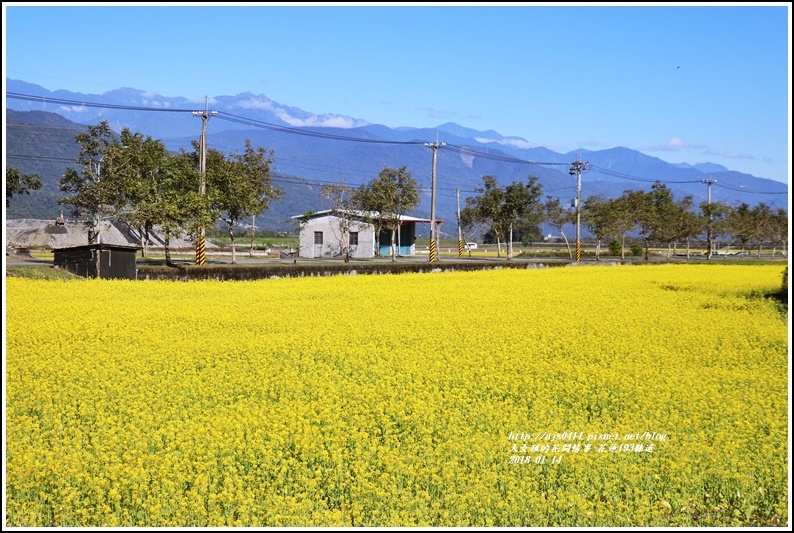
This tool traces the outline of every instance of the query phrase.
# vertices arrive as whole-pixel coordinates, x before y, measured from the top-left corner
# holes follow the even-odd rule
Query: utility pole
[[[203,198],[206,193],[206,157],[207,153],[206,130],[207,123],[210,116],[217,115],[217,111],[208,112],[208,99],[205,95],[205,111],[193,111],[193,116],[201,117],[202,121],[202,131],[200,139],[200,175],[201,179],[200,184],[199,191]],[[206,230],[202,224],[196,246],[196,255],[195,264],[202,266],[205,264],[205,236]]]
[[[431,148],[433,152],[431,183],[431,228],[430,245],[429,262],[437,262],[438,232],[436,221],[436,176],[437,154],[438,149],[447,143],[438,143],[438,133],[436,133],[436,141],[433,143],[425,143],[425,146]]]
[[[460,191],[456,187],[457,209],[457,216],[458,238],[458,257],[463,257],[463,247],[462,232],[460,214]]]
[[[576,254],[576,263],[580,262],[581,256],[581,240],[580,236],[581,214],[581,172],[589,170],[589,162],[582,163],[579,156],[579,152],[577,152],[577,161],[570,165],[569,174],[577,176],[577,187],[576,210],[576,244],[575,248]]]
[[[713,217],[710,209],[711,201],[711,185],[718,181],[710,179],[701,180],[702,182],[707,184],[707,203],[709,207],[708,217],[709,221],[707,227],[707,240],[708,242],[707,259],[712,259],[713,250],[712,235],[712,223]]]

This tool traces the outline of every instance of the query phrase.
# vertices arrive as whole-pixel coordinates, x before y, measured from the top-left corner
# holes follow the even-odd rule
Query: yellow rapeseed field
[[[328,277],[240,282],[70,281],[6,279],[6,521],[14,526],[598,526],[786,525],[788,521],[788,320],[762,293],[779,289],[783,266],[659,265]]]

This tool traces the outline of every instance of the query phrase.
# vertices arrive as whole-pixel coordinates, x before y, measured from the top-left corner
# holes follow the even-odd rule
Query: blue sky
[[[4,76],[56,89],[95,94],[125,87],[196,99],[249,92],[313,113],[333,113],[388,126],[433,127],[450,121],[477,130],[494,130],[562,153],[581,148],[595,151],[622,145],[674,163],[713,162],[743,172],[788,183],[791,172],[791,12],[789,3],[719,5],[671,4],[644,5],[430,4],[313,5],[309,4],[162,4],[48,5],[5,2],[4,8]]]

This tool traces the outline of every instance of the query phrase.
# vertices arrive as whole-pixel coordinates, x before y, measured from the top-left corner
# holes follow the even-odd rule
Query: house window
[[[314,244],[317,245],[322,245],[323,243],[323,232],[321,231],[315,231],[314,234]]]
[[[349,242],[350,246],[357,246],[359,243],[358,239],[359,235],[358,232],[350,232],[349,237]]]

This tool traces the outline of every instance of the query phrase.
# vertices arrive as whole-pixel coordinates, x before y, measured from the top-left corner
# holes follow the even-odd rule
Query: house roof
[[[291,219],[298,219],[317,218],[343,212],[345,210],[331,209],[318,211],[300,215],[292,216]],[[350,211],[346,211],[352,216],[359,219],[378,219],[383,220],[391,218],[378,212]],[[401,223],[415,222],[422,223],[431,223],[431,218],[421,218],[404,215],[400,215],[399,219]],[[437,218],[436,222],[441,224],[445,220]]]

